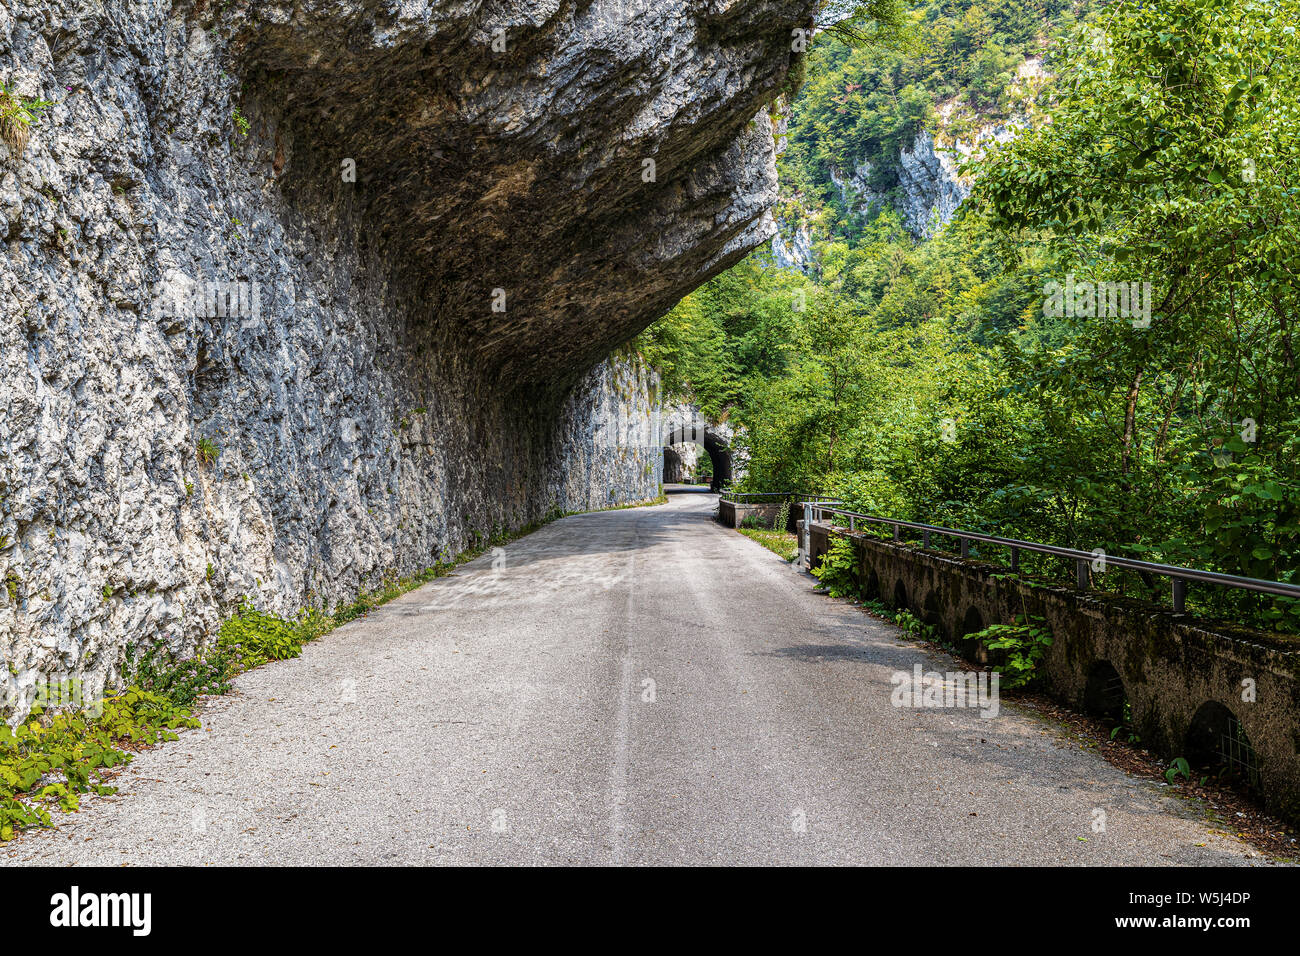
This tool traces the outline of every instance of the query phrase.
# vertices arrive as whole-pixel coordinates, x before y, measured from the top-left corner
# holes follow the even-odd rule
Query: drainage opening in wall
[[[940,608],[940,602],[936,591],[930,589],[923,603],[922,616],[923,622],[934,629],[939,634],[946,637],[946,630]]]
[[[1085,712],[1091,716],[1102,718],[1115,723],[1124,723],[1128,712],[1128,703],[1122,679],[1112,664],[1104,660],[1098,660],[1091,667],[1086,684],[1084,698]]]
[[[1248,792],[1258,792],[1260,779],[1258,758],[1240,722],[1229,708],[1216,702],[1206,702],[1197,711],[1188,730],[1185,752],[1188,763],[1196,773],[1209,776]]]
[[[901,579],[896,582],[893,594],[893,601],[895,609],[902,610],[908,608],[908,600],[906,587]]]
[[[871,569],[867,578],[864,591],[864,596],[869,599],[878,599],[881,595],[879,576],[874,569]]]
[[[1107,660],[1096,660],[1090,668],[1084,692],[1084,711],[1090,716],[1100,719],[1104,727],[1109,731],[1111,740],[1119,739],[1131,744],[1139,744],[1141,739],[1134,726],[1132,711],[1122,679],[1113,665]]]
[[[957,644],[965,657],[982,664],[988,663],[989,657],[987,649],[977,640],[970,636],[985,629],[984,617],[976,607],[970,606],[961,620]]]

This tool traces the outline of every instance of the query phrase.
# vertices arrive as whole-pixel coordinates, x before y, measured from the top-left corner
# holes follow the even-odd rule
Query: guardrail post
[[[929,531],[925,531],[923,534],[923,548],[928,550],[931,546],[931,537]]]
[[[894,524],[893,529],[893,540],[896,542],[901,542],[902,538],[901,532],[901,528],[898,524]]]
[[[1083,559],[1076,559],[1076,570],[1077,588],[1080,590],[1088,590],[1090,581],[1089,578],[1089,565],[1087,560]]]
[[[1176,613],[1185,613],[1186,595],[1186,580],[1179,578],[1174,578],[1172,581],[1172,594],[1173,608]]]
[[[970,543],[968,539],[964,537],[959,538],[960,550],[960,556],[964,559],[969,558],[969,547]]]
[[[814,513],[814,505],[810,502],[805,502],[803,507],[804,509],[804,518],[801,543],[805,568],[810,566],[810,556],[811,526]]]
[[[1019,549],[1014,547],[1010,548],[1010,568],[1012,572],[1017,573],[1019,572]]]
[[[855,521],[855,517],[850,515],[850,531],[852,532],[856,530]]]

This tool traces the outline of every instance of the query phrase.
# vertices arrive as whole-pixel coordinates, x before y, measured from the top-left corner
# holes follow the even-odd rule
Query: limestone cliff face
[[[151,0],[10,0],[0,8],[0,82],[20,96],[54,101],[21,153],[0,145],[0,646],[0,657],[19,683],[57,672],[114,680],[126,640],[192,649],[244,595],[279,611],[345,600],[389,574],[409,573],[458,552],[494,529],[520,526],[556,507],[569,511],[653,496],[659,483],[660,449],[617,444],[652,427],[654,384],[642,369],[601,360],[690,289],[770,237],[775,181],[770,124],[763,109],[791,69],[790,31],[809,22],[812,0],[442,2],[363,0],[156,3]]]

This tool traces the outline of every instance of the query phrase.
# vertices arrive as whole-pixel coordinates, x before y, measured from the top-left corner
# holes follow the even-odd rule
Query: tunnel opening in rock
[[[1185,748],[1186,760],[1194,775],[1208,776],[1241,791],[1253,794],[1258,794],[1260,777],[1258,756],[1240,721],[1228,707],[1217,702],[1207,701],[1198,709],[1188,729]]]
[[[665,437],[665,459],[664,482],[684,482],[695,481],[708,484],[711,491],[720,491],[730,486],[733,476],[731,452],[725,440],[703,422],[695,421],[687,423],[670,425]],[[675,477],[669,477],[670,451],[681,464],[672,473]]]
[[[671,447],[664,447],[663,452],[664,457],[663,466],[663,483],[682,483],[686,480],[682,456],[677,450]]]

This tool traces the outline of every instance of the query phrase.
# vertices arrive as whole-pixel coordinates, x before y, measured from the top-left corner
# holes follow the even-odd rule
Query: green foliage
[[[301,653],[302,645],[306,637],[301,627],[274,614],[257,610],[247,602],[243,602],[236,613],[221,625],[218,636],[218,647],[234,660],[239,671],[259,666],[271,660],[281,660],[296,657]]]
[[[835,495],[857,510],[1252,577],[1300,583],[1300,343],[1294,340],[1300,301],[1300,2],[1157,0],[1068,9],[1062,4],[920,4],[915,10],[920,44],[862,50],[831,40],[816,48],[791,120],[789,148],[781,158],[783,187],[798,200],[783,216],[814,218],[818,263],[810,276],[778,268],[762,251],[697,290],[642,337],[648,355],[671,368],[672,394],[689,398],[736,429],[735,451],[748,464],[740,491],[803,490]],[[972,166],[976,193],[953,222],[929,240],[915,241],[887,202],[866,218],[842,207],[829,173],[843,177],[860,158],[895,156],[925,112],[906,113],[910,85],[936,102],[957,100],[993,119],[1014,105],[996,81],[1013,55],[1043,53],[1056,80],[1037,104],[1051,115]],[[1078,281],[1150,281],[1153,319],[1146,329],[1122,319],[1054,315],[1044,308],[1049,285]],[[1300,602],[1198,585],[1188,596],[1192,611],[1284,632],[1300,633]],[[1111,567],[1093,585],[1121,595],[1167,603],[1166,583]],[[1069,563],[1022,553],[1024,574],[1071,582]]]
[[[221,454],[221,449],[210,438],[200,438],[197,444],[197,456],[198,460],[201,465],[211,465],[215,464]]]
[[[190,712],[166,697],[135,687],[107,698],[92,712],[56,713],[37,705],[15,728],[0,723],[0,842],[12,839],[19,828],[36,825],[50,825],[52,808],[71,813],[78,808],[81,793],[112,793],[114,789],[103,784],[104,771],[131,760],[126,745],[148,745],[177,738],[174,730],[199,726]]]
[[[858,556],[856,548],[850,539],[837,537],[833,539],[827,552],[822,555],[820,565],[811,572],[820,581],[820,587],[833,597],[856,597],[860,589],[857,580]]]
[[[236,129],[241,137],[247,137],[250,127],[250,123],[243,115],[240,108],[237,105],[232,112],[232,120]]]
[[[738,529],[740,533],[761,545],[787,561],[793,561],[798,553],[798,540],[794,534],[761,528],[742,527]]]
[[[897,171],[899,150],[910,147],[921,129],[943,128],[949,139],[970,138],[974,128],[1008,121],[1015,114],[1029,112],[1038,95],[1038,82],[1017,79],[1017,71],[1027,57],[1041,57],[1048,40],[1088,5],[1058,0],[920,0],[890,26],[871,37],[854,36],[855,30],[828,31],[810,54],[805,82],[793,103],[786,148],[778,159],[785,205],[783,220],[806,219],[819,237],[857,245],[865,223],[896,200],[902,191]],[[865,214],[855,208],[862,199],[855,184],[844,195],[838,185],[861,173],[875,202]]]
[[[12,154],[20,157],[24,152],[30,136],[30,129],[39,119],[44,112],[54,105],[53,102],[19,96],[0,84],[0,141],[4,142]]]
[[[1003,355],[1019,390],[1048,424],[1056,455],[1043,448],[1041,478],[1020,488],[1026,506],[1055,497],[1054,516],[1089,530],[1090,546],[1157,560],[1285,581],[1300,575],[1300,418],[1293,398],[1300,376],[1292,330],[1300,307],[1300,217],[1294,199],[1300,184],[1300,4],[1236,0],[1219,4],[1161,0],[1111,6],[1061,55],[1062,87],[1050,124],[1013,141],[978,167],[977,195],[992,224],[1012,237],[1044,236],[1057,274],[1076,273],[1080,281],[1143,278],[1154,284],[1151,327],[1086,317],[1055,323],[1052,342],[1007,342]],[[1288,630],[1300,627],[1300,606],[1219,590],[1202,599],[1209,609]]]
[[[190,658],[179,658],[161,642],[148,648],[136,658],[136,646],[128,644],[126,648],[126,672],[129,685],[163,697],[182,707],[192,707],[200,696],[226,694],[230,688],[230,681],[238,671],[238,663],[231,649],[219,646]]]
[[[1187,760],[1182,757],[1174,759],[1164,775],[1168,783],[1173,784],[1179,776],[1189,780],[1191,779],[1190,766]]]
[[[1053,642],[1051,633],[1042,618],[1018,614],[1012,624],[993,624],[981,631],[968,635],[991,651],[1003,652],[1004,664],[994,667],[1002,676],[1002,683],[1009,690],[1029,685],[1037,676],[1037,666]]]
[[[890,616],[894,623],[910,636],[927,640],[933,640],[936,636],[935,629],[918,618],[909,609],[902,609],[896,611]]]

